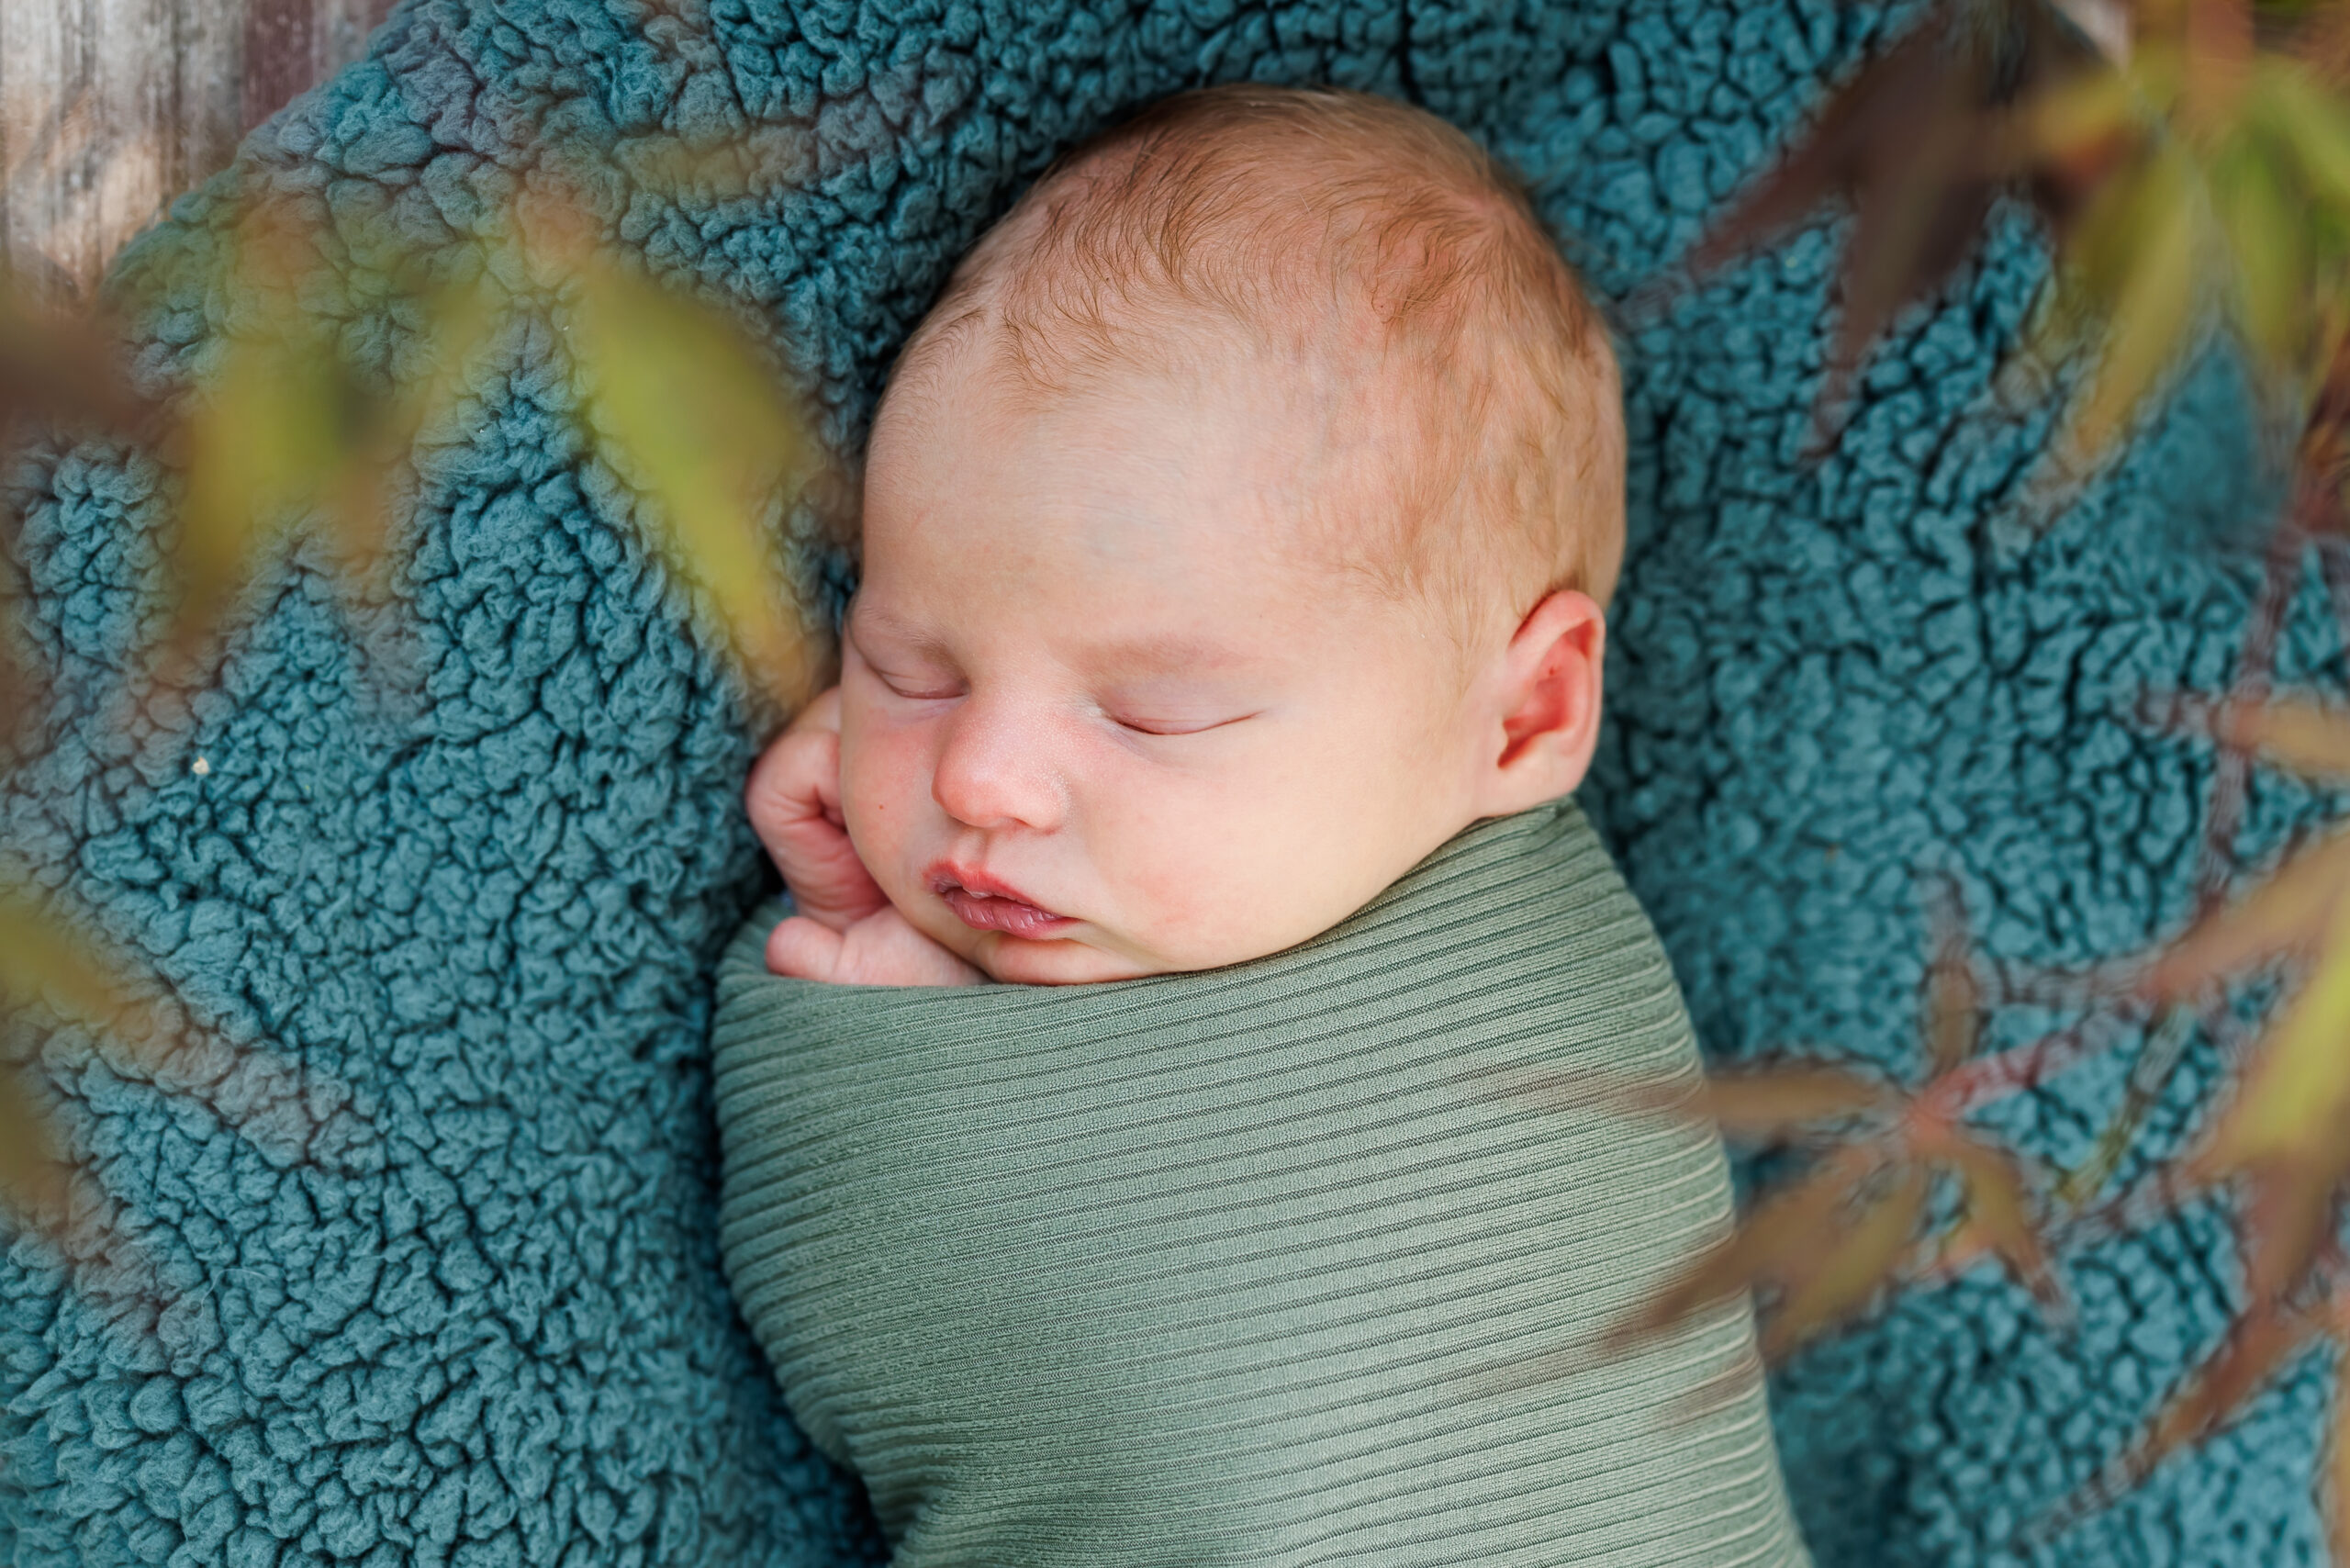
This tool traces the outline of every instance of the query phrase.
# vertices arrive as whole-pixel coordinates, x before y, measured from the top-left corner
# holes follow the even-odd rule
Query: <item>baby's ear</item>
[[[1525,617],[1504,651],[1497,686],[1498,723],[1483,784],[1480,815],[1494,816],[1522,811],[1571,793],[1583,780],[1595,746],[1600,717],[1606,632],[1604,611],[1588,595],[1575,589],[1547,594]]]

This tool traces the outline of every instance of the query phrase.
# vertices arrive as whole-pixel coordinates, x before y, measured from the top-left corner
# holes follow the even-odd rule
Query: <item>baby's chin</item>
[[[1099,948],[1072,938],[1028,939],[991,931],[982,935],[975,948],[961,955],[995,980],[1007,983],[1050,985],[1085,984],[1134,979],[1166,972],[1171,968]]]

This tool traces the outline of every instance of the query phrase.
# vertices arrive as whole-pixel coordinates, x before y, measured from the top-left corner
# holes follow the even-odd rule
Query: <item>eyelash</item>
[[[946,700],[962,694],[959,690],[935,691],[909,690],[877,670],[874,676],[891,694],[904,700],[925,701]]]
[[[1147,723],[1124,718],[1104,711],[1102,715],[1125,733],[1159,738],[1183,737],[1225,727],[1253,715],[1244,714],[1228,719],[1181,728],[1158,728]],[[872,675],[890,694],[903,701],[934,701],[950,700],[964,694],[960,689],[932,691],[907,689],[876,668]]]
[[[1158,737],[1181,737],[1198,734],[1229,726],[1254,715],[1243,714],[1233,718],[1181,728],[1154,729],[1135,722],[1110,715],[1112,722],[1129,733]]]

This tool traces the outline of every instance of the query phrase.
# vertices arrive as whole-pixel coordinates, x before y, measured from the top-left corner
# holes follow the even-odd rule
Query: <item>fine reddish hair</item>
[[[1021,386],[1051,397],[1234,334],[1284,372],[1302,366],[1371,420],[1389,460],[1375,482],[1382,527],[1357,505],[1333,508],[1321,531],[1347,562],[1388,586],[1479,610],[1505,590],[1521,614],[1548,589],[1574,587],[1606,603],[1623,553],[1624,441],[1616,362],[1603,327],[1516,179],[1459,129],[1419,109],[1363,93],[1242,84],[1180,94],[1158,102],[1061,157],[965,259],[892,374],[892,400],[937,357],[986,342]]]

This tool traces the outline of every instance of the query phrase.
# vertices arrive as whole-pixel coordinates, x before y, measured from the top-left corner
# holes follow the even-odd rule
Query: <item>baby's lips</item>
[[[978,868],[941,861],[924,874],[927,885],[968,927],[1033,939],[1049,936],[1077,923],[1038,905],[1013,886]]]
[[[1044,939],[1077,924],[1072,921],[1019,900],[975,892],[958,886],[945,889],[939,896],[966,924],[976,930],[999,932],[1025,939]]]

